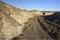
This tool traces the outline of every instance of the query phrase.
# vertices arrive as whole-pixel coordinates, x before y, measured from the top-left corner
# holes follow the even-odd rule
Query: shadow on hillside
[[[55,13],[49,16],[45,16],[45,19],[56,23],[59,24],[60,24],[60,12],[55,12]]]

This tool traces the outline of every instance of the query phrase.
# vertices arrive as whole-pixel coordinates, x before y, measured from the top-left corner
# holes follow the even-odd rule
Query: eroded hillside
[[[49,12],[45,11],[47,12],[43,11],[33,10],[32,11],[24,10],[14,7],[3,2],[0,2],[0,39],[3,40],[60,40],[60,23],[59,18],[60,20],[60,14],[59,16],[60,12],[52,12],[54,11],[50,12],[52,11]],[[44,16],[43,14],[44,12]],[[40,16],[40,14],[41,14],[41,15]],[[45,14],[46,14],[46,15],[45,16]],[[51,15],[48,15],[49,14]]]

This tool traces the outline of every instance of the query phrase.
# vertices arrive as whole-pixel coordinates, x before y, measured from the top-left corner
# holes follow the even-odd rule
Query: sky
[[[4,2],[16,7],[22,9],[33,10],[37,10],[50,11],[60,11],[60,0],[3,0]]]

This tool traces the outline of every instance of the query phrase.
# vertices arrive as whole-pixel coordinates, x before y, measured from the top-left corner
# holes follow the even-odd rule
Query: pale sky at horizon
[[[2,0],[5,2],[9,4],[18,8],[30,10],[34,10],[34,9],[38,10],[42,10],[51,11],[60,11],[60,0]]]

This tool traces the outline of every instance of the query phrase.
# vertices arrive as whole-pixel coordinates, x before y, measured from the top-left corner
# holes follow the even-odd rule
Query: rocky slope
[[[34,10],[31,11],[25,10],[20,9],[7,4],[3,2],[0,2],[0,39],[3,40],[60,40],[60,30],[59,32],[60,29],[59,30],[58,27],[60,28],[60,27],[60,26],[58,26],[59,22],[58,25],[55,21],[54,23],[55,20],[51,21],[49,20],[52,20],[47,18],[52,18],[51,14],[52,15],[54,13],[55,15],[55,12],[51,12],[52,11],[47,12]],[[45,16],[44,14],[44,16],[41,14],[46,13],[46,15],[50,14],[48,15],[50,16]],[[52,17],[55,18],[55,17],[56,16]],[[57,21],[59,21],[58,18]],[[60,13],[60,12],[59,11],[59,13]]]

